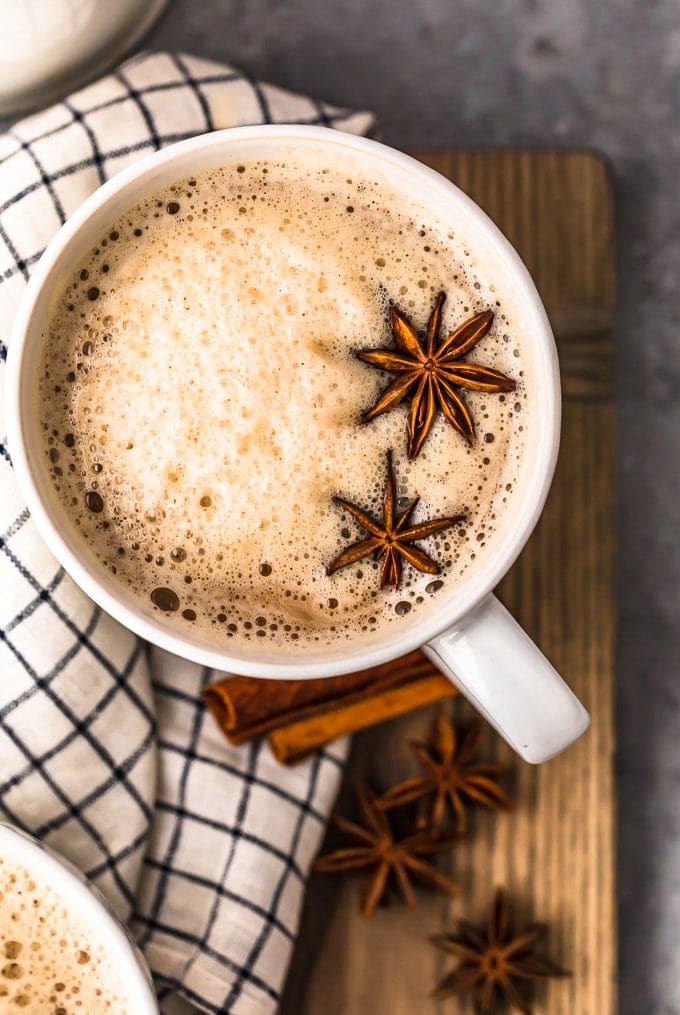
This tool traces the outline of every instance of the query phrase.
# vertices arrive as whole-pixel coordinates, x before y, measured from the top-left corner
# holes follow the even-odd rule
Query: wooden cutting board
[[[613,644],[615,616],[612,589],[614,537],[613,476],[614,443],[610,367],[614,282],[612,194],[605,164],[593,154],[515,151],[418,151],[413,154],[455,181],[488,212],[520,252],[536,282],[551,318],[561,358],[564,399],[561,456],[546,511],[527,547],[500,589],[501,598],[566,678],[592,714],[590,733],[562,756],[538,768],[521,763],[489,729],[485,736],[485,753],[514,765],[516,810],[511,816],[476,811],[469,839],[451,854],[450,870],[466,890],[454,903],[436,894],[420,893],[416,911],[395,905],[380,909],[371,923],[359,918],[357,882],[314,874],[309,886],[301,930],[280,1015],[403,1015],[471,1012],[463,1001],[431,1002],[428,991],[453,963],[427,943],[427,936],[453,926],[456,917],[482,918],[496,884],[509,886],[519,919],[536,917],[551,923],[548,952],[573,971],[573,980],[552,982],[537,994],[536,1015],[614,1015],[616,953],[613,750]],[[356,736],[339,807],[352,808],[351,779],[361,774],[380,791],[414,770],[404,741],[427,731],[433,713],[426,709]],[[463,723],[469,717],[468,705],[456,699],[449,707]]]

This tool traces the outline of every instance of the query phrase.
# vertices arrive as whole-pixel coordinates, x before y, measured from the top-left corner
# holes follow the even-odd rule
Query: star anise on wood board
[[[391,585],[395,589],[399,588],[402,575],[402,560],[406,561],[419,571],[435,575],[440,573],[440,565],[413,543],[464,521],[464,514],[426,521],[413,525],[408,525],[420,498],[414,499],[400,514],[396,512],[396,485],[392,461],[392,451],[387,453],[387,473],[383,499],[383,520],[378,521],[360,507],[338,496],[333,497],[334,503],[350,514],[369,535],[346,548],[327,565],[326,574],[331,575],[340,569],[371,555],[382,561],[380,576],[380,588]]]
[[[482,733],[482,721],[476,721],[460,739],[452,722],[440,710],[435,717],[429,741],[410,741],[410,748],[425,770],[425,775],[408,779],[388,791],[379,801],[379,806],[386,809],[430,797],[429,806],[419,816],[419,824],[434,828],[441,826],[452,811],[455,818],[457,831],[463,835],[466,830],[466,804],[478,803],[488,807],[509,811],[511,807],[508,797],[494,779],[511,771],[505,766],[488,763],[474,763],[473,758]]]
[[[479,929],[466,921],[458,921],[458,934],[445,934],[433,936],[431,940],[437,946],[460,960],[459,965],[444,978],[432,993],[432,997],[437,1000],[464,993],[470,994],[476,1015],[486,1015],[505,1010],[514,1010],[530,1015],[532,1010],[526,987],[528,983],[546,978],[565,977],[572,975],[548,959],[535,953],[535,946],[547,935],[545,926],[536,924],[514,933],[510,923],[509,909],[504,891],[499,888],[495,894],[486,929]]]
[[[321,872],[341,873],[366,869],[369,873],[361,900],[361,914],[368,919],[374,914],[378,904],[390,887],[396,887],[407,905],[414,906],[416,902],[412,883],[412,879],[442,890],[450,895],[457,895],[460,890],[454,881],[423,858],[450,846],[459,837],[451,835],[435,838],[428,832],[422,830],[402,838],[397,837],[385,813],[377,806],[375,794],[365,784],[358,784],[357,795],[363,825],[335,815],[334,821],[338,828],[354,841],[354,845],[339,849],[317,859],[314,867]]]
[[[468,406],[457,389],[488,393],[510,392],[516,388],[515,381],[496,370],[461,359],[489,332],[494,318],[492,310],[485,310],[475,314],[445,337],[440,337],[442,309],[447,295],[440,291],[428,321],[425,336],[421,337],[409,319],[395,306],[390,306],[390,326],[395,345],[391,348],[367,349],[357,352],[358,359],[389,373],[396,374],[396,378],[364,414],[364,420],[369,421],[401,404],[408,395],[411,399],[407,422],[409,459],[417,457],[431,429],[438,409],[470,445],[476,436],[474,422]]]

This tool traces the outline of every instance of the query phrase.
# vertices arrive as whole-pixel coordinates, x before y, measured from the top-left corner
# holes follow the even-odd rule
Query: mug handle
[[[465,617],[423,646],[423,651],[460,690],[463,694],[525,761],[536,764],[547,760],[562,751],[585,732],[589,725],[589,714],[551,664],[496,597],[491,594]]]

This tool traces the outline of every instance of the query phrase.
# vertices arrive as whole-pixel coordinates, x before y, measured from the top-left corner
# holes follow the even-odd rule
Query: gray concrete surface
[[[147,48],[172,47],[228,61],[276,83],[378,112],[382,139],[396,145],[516,145],[592,147],[611,159],[617,190],[620,296],[616,342],[616,393],[619,429],[619,545],[618,738],[620,962],[621,1015],[680,1015],[680,619],[680,125],[680,0],[219,0],[175,0],[147,43]]]
[[[619,540],[618,742],[620,957],[621,1015],[675,1015],[680,1012],[680,509],[680,33],[679,0],[287,0],[175,0],[150,41],[230,61],[279,84],[315,93],[333,102],[375,109],[383,139],[396,145],[548,145],[590,147],[607,154],[614,168],[617,193],[620,299],[616,337],[616,395],[618,414]]]

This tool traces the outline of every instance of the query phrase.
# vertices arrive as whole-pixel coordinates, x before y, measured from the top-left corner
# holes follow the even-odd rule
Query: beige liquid
[[[382,635],[391,625],[407,623],[435,605],[444,591],[479,566],[514,507],[515,480],[530,432],[533,402],[525,373],[523,341],[512,301],[456,235],[425,211],[350,161],[339,170],[301,152],[294,165],[271,161],[226,166],[180,182],[123,215],[81,264],[57,306],[44,345],[39,408],[46,460],[57,491],[85,539],[104,566],[159,615],[150,597],[155,588],[172,590],[170,622],[226,645],[230,641],[291,652]],[[479,432],[471,449],[440,415],[417,461],[407,461],[405,405],[364,426],[359,417],[391,379],[355,358],[355,349],[391,345],[386,309],[393,300],[422,330],[438,290],[446,290],[443,326],[450,331],[477,310],[493,309],[494,327],[466,358],[500,370],[516,380],[517,390],[507,395],[465,394]],[[466,512],[467,523],[419,544],[442,565],[438,580],[405,567],[400,590],[379,591],[377,564],[368,559],[328,577],[324,567],[344,546],[366,535],[331,503],[335,493],[379,515],[387,449],[393,449],[400,498],[421,497],[414,520]]]
[[[99,942],[70,912],[64,900],[46,882],[39,880],[20,864],[0,857],[0,1013],[14,1013],[21,1011],[38,1015],[132,1015],[123,985]]]

